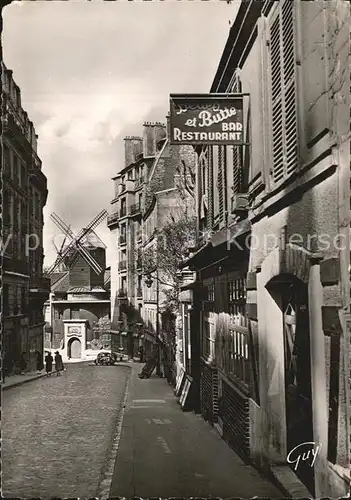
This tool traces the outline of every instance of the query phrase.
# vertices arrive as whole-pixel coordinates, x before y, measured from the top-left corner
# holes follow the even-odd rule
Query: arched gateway
[[[79,339],[77,338],[71,338],[68,343],[67,350],[68,348],[68,358],[73,359],[80,359],[81,357],[81,343]]]

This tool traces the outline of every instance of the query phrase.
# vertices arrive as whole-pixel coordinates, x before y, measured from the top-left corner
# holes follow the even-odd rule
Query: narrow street
[[[91,497],[96,495],[118,419],[125,394],[126,385],[130,370],[129,366],[97,367],[84,364],[68,364],[68,369],[59,378],[54,374],[49,378],[45,377],[3,392],[2,435],[2,495],[6,497],[18,497],[22,498],[37,497],[42,499],[54,496],[61,497]]]
[[[42,378],[4,392],[3,437],[3,496],[24,498],[75,497],[87,498],[95,496],[101,498],[120,496],[131,497],[209,496],[250,498],[254,496],[281,498],[283,494],[256,470],[243,462],[202,418],[192,412],[183,413],[168,382],[153,375],[149,380],[141,380],[137,377],[141,364],[135,363],[129,366],[97,367],[86,364],[70,365],[61,377]],[[124,402],[125,407],[120,436],[118,430]]]

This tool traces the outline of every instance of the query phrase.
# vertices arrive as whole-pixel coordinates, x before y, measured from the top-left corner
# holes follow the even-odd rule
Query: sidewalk
[[[284,495],[255,469],[247,465],[234,453],[213,428],[200,417],[192,412],[183,413],[167,381],[156,377],[141,380],[136,377],[142,365],[136,362],[132,368],[124,417],[109,497],[166,497],[213,496],[225,498],[233,497],[250,498],[254,496],[274,498],[282,498]]]
[[[37,371],[33,371],[31,372],[27,372],[23,375],[19,374],[10,375],[5,378],[5,383],[1,383],[1,388],[4,390],[14,387],[18,386],[36,379],[46,376],[46,375],[45,371],[42,371],[40,375]]]

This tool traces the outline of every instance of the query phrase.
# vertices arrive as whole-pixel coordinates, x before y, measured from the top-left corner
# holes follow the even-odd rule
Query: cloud
[[[21,89],[22,102],[39,134],[38,149],[48,181],[49,194],[45,214],[44,234],[46,262],[51,262],[56,257],[50,239],[56,230],[48,215],[54,211],[78,229],[103,208],[109,209],[114,190],[111,179],[124,165],[124,135],[141,135],[143,121],[165,121],[170,93],[209,91],[227,36],[229,27],[228,21],[234,14],[233,6],[218,2],[86,2],[14,2],[4,9],[3,47],[5,64],[13,71],[14,79]],[[99,230],[106,236],[110,234],[105,224]]]

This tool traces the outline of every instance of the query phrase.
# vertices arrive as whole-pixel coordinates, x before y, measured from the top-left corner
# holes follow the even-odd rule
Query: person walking
[[[55,365],[56,375],[58,376],[62,374],[60,372],[64,370],[63,362],[61,354],[57,351],[55,353]]]
[[[42,356],[40,352],[37,349],[36,352],[36,366],[38,374],[41,374],[41,372],[43,368]]]
[[[50,352],[46,355],[45,359],[46,369],[47,376],[50,376],[52,372],[53,358]]]

